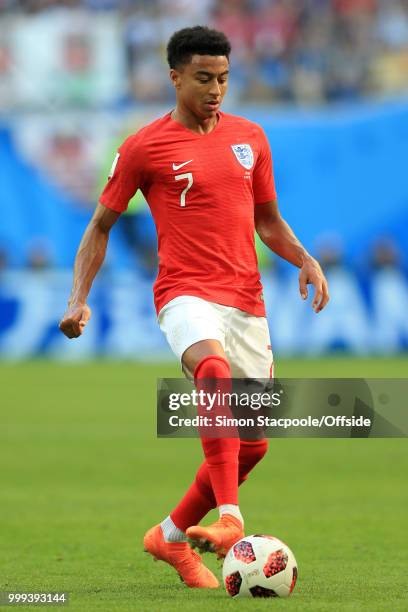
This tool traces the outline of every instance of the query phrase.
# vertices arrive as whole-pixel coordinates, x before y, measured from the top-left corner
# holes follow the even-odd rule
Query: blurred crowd
[[[137,126],[111,125],[108,112],[123,118],[128,112],[154,109],[156,104],[169,106],[174,101],[174,91],[169,81],[166,60],[166,43],[173,32],[186,26],[206,24],[224,31],[232,42],[230,93],[228,98],[232,105],[243,103],[272,103],[323,105],[333,102],[394,95],[408,90],[408,0],[0,0],[0,111],[13,112],[13,134],[17,133],[14,166],[20,167],[19,155],[46,174],[75,204],[92,207],[102,188],[118,143]],[[123,241],[149,274],[156,266],[154,229],[144,201],[136,199],[121,223]],[[28,267],[36,269],[47,267],[52,260],[43,244],[32,244],[26,259]],[[7,267],[7,254],[1,243],[0,232],[0,269]],[[322,252],[322,257],[329,268],[335,259],[333,252]],[[390,247],[384,257],[373,256],[380,267],[393,254]],[[400,257],[393,255],[393,265],[398,266]],[[9,155],[9,145],[4,143],[4,155]],[[26,124],[24,117],[34,111]],[[270,264],[265,255],[265,267]]]
[[[208,24],[225,32],[233,45],[230,99],[241,102],[262,102],[321,103],[359,98],[363,96],[394,94],[408,89],[408,0],[65,0],[0,0],[0,16],[37,21],[58,14],[59,21],[72,22],[74,14],[76,26],[67,30],[63,45],[61,70],[65,70],[64,86],[70,83],[70,103],[86,105],[93,101],[90,91],[93,69],[98,61],[94,37],[98,18],[110,19],[117,27],[123,62],[123,98],[127,101],[166,102],[172,99],[173,93],[169,83],[165,58],[165,49],[168,38],[176,29],[197,24]],[[9,71],[13,71],[13,44],[6,35],[0,43],[0,90],[6,92],[5,84]],[[78,27],[78,16],[81,12],[88,15],[95,27]]]
[[[347,271],[366,283],[370,279],[372,274],[384,270],[391,270],[398,271],[408,278],[408,265],[397,242],[392,236],[384,235],[373,240],[364,253],[354,257],[347,256],[344,250],[341,237],[337,235],[321,235],[316,238],[313,254],[319,261],[325,272]],[[130,268],[144,277],[155,279],[157,272],[157,244],[153,226],[147,229],[147,218],[142,210],[136,210],[131,215],[122,217],[118,224],[118,234],[133,257],[130,261]],[[8,247],[0,242],[0,274],[9,269],[24,269],[41,272],[57,268],[53,259],[53,246],[50,240],[43,236],[37,236],[28,242],[26,252],[26,259],[22,266],[14,266],[10,260]],[[272,270],[279,276],[284,276],[293,271],[293,267],[276,256],[264,245],[257,241],[256,248],[260,272],[269,275]],[[109,261],[104,265],[109,269]]]
[[[131,87],[134,96],[149,99],[165,98],[171,94],[165,72],[162,68],[165,43],[174,29],[197,22],[209,23],[227,34],[233,46],[231,84],[234,97],[241,101],[286,101],[320,103],[333,100],[357,98],[367,94],[392,92],[408,88],[408,2],[404,0],[227,0],[220,2],[210,0],[196,1],[159,1],[146,4],[147,10],[129,8],[126,20],[125,38]],[[161,79],[151,79],[151,73],[163,75]]]

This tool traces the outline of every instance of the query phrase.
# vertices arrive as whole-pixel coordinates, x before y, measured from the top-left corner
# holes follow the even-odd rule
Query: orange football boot
[[[193,546],[198,548],[202,552],[208,551],[217,553],[218,558],[223,558],[231,547],[239,540],[244,537],[244,532],[242,523],[235,517],[229,514],[224,514],[214,523],[208,527],[204,527],[199,525],[190,527],[186,530],[186,534],[192,542]]]
[[[188,587],[195,588],[217,588],[219,583],[215,575],[202,563],[201,558],[190,546],[187,542],[165,542],[160,524],[149,530],[144,537],[144,550],[152,555],[155,560],[161,560],[173,566],[178,573],[181,579]]]

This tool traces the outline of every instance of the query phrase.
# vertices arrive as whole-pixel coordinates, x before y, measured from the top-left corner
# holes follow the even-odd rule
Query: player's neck
[[[172,119],[194,132],[201,134],[207,134],[213,130],[217,124],[219,119],[218,114],[214,114],[214,116],[207,119],[201,119],[196,116],[187,109],[177,106],[171,114]]]

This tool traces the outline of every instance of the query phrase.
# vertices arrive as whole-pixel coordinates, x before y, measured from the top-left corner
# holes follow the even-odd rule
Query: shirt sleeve
[[[142,181],[144,154],[141,147],[140,138],[136,135],[132,135],[126,139],[120,147],[114,159],[108,179],[99,200],[101,204],[117,212],[122,213],[127,209],[129,202],[141,185]]]
[[[276,199],[277,197],[273,173],[272,158],[269,143],[263,130],[260,128],[259,138],[260,142],[260,150],[253,174],[253,182],[254,204],[262,204]]]

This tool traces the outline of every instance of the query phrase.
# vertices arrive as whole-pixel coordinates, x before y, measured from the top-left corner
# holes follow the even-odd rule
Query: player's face
[[[222,101],[227,89],[228,82],[229,64],[228,59],[224,56],[193,55],[190,63],[186,64],[178,70],[171,70],[170,75],[173,83],[176,89],[178,103],[180,103],[194,114],[194,115],[203,119],[208,119],[215,115]]]

